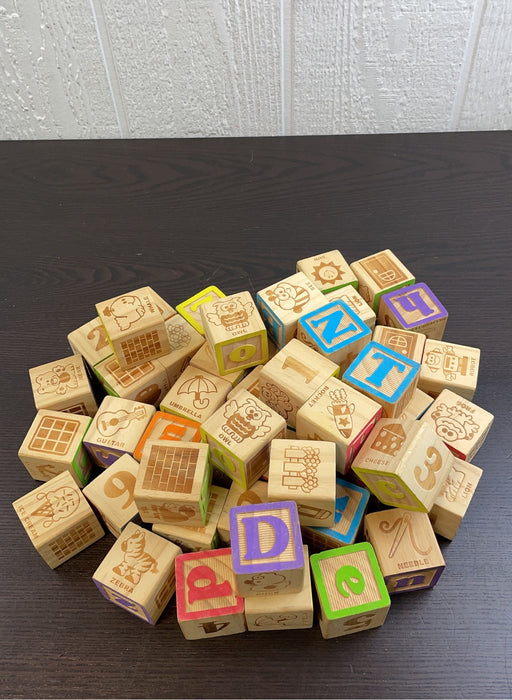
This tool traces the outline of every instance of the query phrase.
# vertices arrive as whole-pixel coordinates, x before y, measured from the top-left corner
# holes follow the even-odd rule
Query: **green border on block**
[[[376,314],[378,313],[380,300],[383,295],[402,288],[407,286],[411,286],[417,282],[413,276],[412,281],[407,281],[381,291],[377,293],[374,299],[373,303],[371,307]]]
[[[222,443],[208,433],[201,427],[200,430],[201,432],[202,442],[209,444],[209,459],[212,466],[216,466],[236,483],[245,489],[247,481],[245,469],[245,463]],[[239,472],[241,476],[241,481],[233,476],[234,472],[228,471],[224,465],[214,458],[214,451],[216,447],[228,454],[239,468]]]
[[[268,360],[268,334],[266,329],[262,329],[249,334],[241,336],[238,338],[216,344],[215,349],[216,360],[219,371],[222,376],[256,366],[260,364],[265,364]],[[249,340],[255,337],[261,337],[261,343],[262,357],[256,362],[251,362],[249,359],[246,364],[241,364],[238,366],[227,370],[224,365],[224,359],[222,355],[222,348],[243,340]]]

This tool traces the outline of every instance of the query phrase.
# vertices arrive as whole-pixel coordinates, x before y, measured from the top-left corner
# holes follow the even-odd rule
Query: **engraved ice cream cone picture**
[[[194,407],[199,410],[204,410],[210,405],[210,399],[201,395],[203,394],[213,393],[217,392],[217,387],[214,382],[200,374],[199,374],[190,379],[185,381],[178,389],[177,394],[194,394],[193,403],[192,401]]]
[[[35,510],[31,512],[31,515],[40,517],[44,519],[43,527],[48,528],[54,523],[68,517],[76,511],[80,504],[80,496],[78,490],[70,487],[62,487],[53,491],[38,494],[37,499],[42,502]]]

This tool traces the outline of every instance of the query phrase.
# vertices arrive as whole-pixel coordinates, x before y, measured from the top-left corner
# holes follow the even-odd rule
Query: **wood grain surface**
[[[0,695],[11,698],[319,697],[428,698],[510,697],[512,686],[510,499],[512,480],[510,323],[512,243],[512,136],[511,132],[447,134],[182,140],[5,142],[0,144],[0,229],[2,236],[1,310],[2,419],[0,423],[1,493],[0,528],[2,583]],[[496,415],[494,426],[473,462],[485,471],[455,541],[440,544],[447,567],[434,589],[395,596],[383,627],[326,642],[317,624],[310,630],[251,633],[203,641],[185,641],[177,624],[174,598],[154,628],[105,601],[90,578],[114,540],[110,534],[52,572],[36,554],[10,504],[36,486],[16,455],[35,414],[27,369],[71,354],[65,335],[94,317],[94,303],[148,284],[174,306],[210,283],[227,293],[248,290],[253,293],[294,272],[296,260],[338,247],[349,262],[388,246],[419,279],[429,284],[450,313],[445,339],[482,348],[479,383],[474,402]]]

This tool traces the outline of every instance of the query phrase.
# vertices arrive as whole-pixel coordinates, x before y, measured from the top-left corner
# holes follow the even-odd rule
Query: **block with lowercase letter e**
[[[281,593],[290,593],[300,591],[303,586],[305,562],[297,506],[292,500],[272,503],[254,504],[233,507],[230,512],[230,525],[233,566],[238,593],[245,597],[260,595],[270,592]]]
[[[202,323],[200,309],[203,304],[212,302],[225,297],[225,294],[215,286],[211,285],[176,306],[178,312],[195,330],[204,336],[204,329]]]
[[[191,640],[223,636],[245,632],[244,599],[237,594],[232,563],[231,550],[227,548],[200,552],[185,553],[176,558],[176,586],[177,620],[186,639]]]
[[[144,446],[148,440],[163,440],[193,442],[201,442],[200,423],[185,418],[161,411],[157,411],[152,418],[134,450],[133,456],[138,462],[141,459]]]
[[[415,278],[391,250],[387,249],[351,263],[350,267],[358,279],[358,291],[366,302],[377,312],[382,294],[410,285],[415,282]]]
[[[367,542],[329,550],[311,555],[311,568],[319,602],[318,618],[321,632],[325,640],[378,627],[384,623],[390,607],[390,598],[373,547]]]
[[[94,573],[93,581],[106,599],[138,617],[152,624],[156,623],[175,592],[175,565],[177,557],[181,552],[180,548],[163,538],[133,523],[129,523]]]
[[[448,312],[428,286],[423,283],[417,283],[402,289],[393,291],[383,295],[380,301],[378,317],[378,323],[396,328],[423,333],[427,338],[441,340],[444,332],[448,317]]]
[[[342,380],[378,403],[382,405],[384,417],[394,417],[400,415],[411,399],[419,378],[420,364],[401,355],[374,341],[370,341],[363,349],[342,376]]]

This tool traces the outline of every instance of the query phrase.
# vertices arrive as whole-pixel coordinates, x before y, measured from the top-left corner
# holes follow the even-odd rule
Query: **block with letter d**
[[[300,591],[303,586],[305,562],[297,506],[293,500],[279,502],[250,504],[231,508],[230,514],[230,526],[233,569],[239,594],[245,597],[275,593],[290,593]]]

